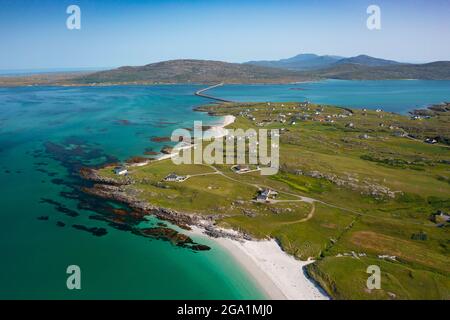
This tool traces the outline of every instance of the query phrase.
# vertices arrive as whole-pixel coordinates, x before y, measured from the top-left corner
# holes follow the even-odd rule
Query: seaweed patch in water
[[[141,229],[137,227],[142,221],[147,221],[146,217],[147,213],[135,211],[128,206],[124,204],[113,201],[100,198],[82,191],[85,186],[92,186],[92,182],[82,179],[79,173],[82,167],[101,167],[111,163],[117,163],[118,159],[108,155],[100,148],[88,143],[85,140],[75,137],[64,139],[63,143],[46,142],[44,143],[46,154],[51,158],[59,162],[68,171],[68,175],[62,179],[51,179],[52,183],[69,187],[70,191],[62,190],[59,194],[66,199],[77,200],[77,209],[83,211],[91,212],[88,219],[104,222],[110,227],[118,230],[131,232],[136,235],[150,238],[166,240],[177,246],[190,249],[196,251],[209,250],[209,247],[193,242],[191,238],[172,229],[162,222],[155,228],[149,228]],[[75,218],[79,213],[52,199],[42,198],[41,202],[53,205],[57,210]],[[105,236],[108,232],[106,228],[96,227],[90,227],[79,224],[73,224],[72,227],[78,230],[85,231],[97,236]],[[62,227],[63,222],[58,222],[57,225]]]
[[[66,206],[54,200],[46,198],[41,198],[40,201],[40,203],[46,203],[52,205],[53,205],[56,210],[65,214],[68,216],[73,217],[79,216],[79,213],[66,207]]]
[[[103,236],[107,234],[108,233],[106,229],[105,228],[97,227],[87,227],[83,225],[75,224],[71,226],[77,230],[81,230],[89,232],[94,235],[97,236]]]

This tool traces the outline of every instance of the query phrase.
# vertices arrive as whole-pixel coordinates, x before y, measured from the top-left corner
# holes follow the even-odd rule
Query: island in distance
[[[421,64],[411,64],[376,58],[364,55],[348,58],[333,56],[319,56],[311,54],[304,54],[292,58],[275,61],[253,61],[245,63],[231,63],[219,61],[187,59],[163,61],[140,66],[125,66],[114,69],[89,73],[83,72],[59,73],[38,75],[6,76],[0,78],[0,85],[5,86],[38,85],[103,85],[126,84],[163,84],[186,83],[203,83],[208,84],[221,82],[232,83],[286,83],[321,80],[326,79],[361,80],[419,79],[426,80],[450,80],[450,61],[439,61]]]

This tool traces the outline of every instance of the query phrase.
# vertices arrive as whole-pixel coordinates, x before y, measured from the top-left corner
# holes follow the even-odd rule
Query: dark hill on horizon
[[[450,61],[441,61],[422,64],[400,64],[381,59],[375,60],[369,59],[376,66],[368,66],[367,57],[363,56],[352,58],[353,63],[336,63],[326,68],[300,71],[247,64],[231,63],[218,61],[186,59],[182,60],[173,60],[153,63],[142,66],[126,66],[115,69],[84,74],[74,73],[37,75],[29,76],[0,77],[0,86],[49,85],[104,85],[127,84],[166,84],[185,83],[214,84],[223,82],[232,84],[271,83],[289,83],[330,79],[355,80],[386,80],[409,79],[436,80],[450,80]],[[358,63],[362,61],[366,64]]]
[[[204,60],[184,59],[182,60],[171,60],[149,64],[142,66],[132,67],[128,66],[106,71],[97,72],[72,79],[70,82],[81,84],[104,83],[129,83],[133,82],[142,83],[216,83],[220,82],[235,83],[286,83],[311,80],[315,79],[314,76],[306,75],[302,73],[288,70],[243,64]]]
[[[253,65],[204,60],[194,60],[190,59],[165,61],[136,67],[122,67],[112,70],[96,72],[67,80],[73,84],[157,83],[199,83],[210,84],[222,82],[231,83],[287,83],[326,79],[361,80],[421,79],[428,80],[450,80],[450,62],[446,61],[435,62],[424,64],[403,64],[381,59],[369,59],[365,56],[359,56],[349,61],[371,63],[375,63],[375,67],[359,63],[336,63],[327,68],[305,71],[299,71]]]
[[[300,54],[293,57],[285,59],[275,60],[251,61],[247,62],[246,64],[256,65],[268,67],[279,68],[301,71],[306,70],[310,70],[319,69],[331,66],[344,58],[343,57],[327,55],[320,56],[315,54]]]
[[[359,55],[357,56],[348,58],[344,58],[336,62],[336,65],[345,64],[355,64],[373,67],[380,67],[394,65],[399,65],[404,64],[396,61],[377,58],[366,55]]]
[[[334,67],[334,66],[346,64],[354,64],[372,67],[379,66],[399,65],[403,63],[395,61],[377,58],[366,55],[360,55],[348,58],[339,56],[329,55],[319,55],[307,53],[308,54],[300,54],[290,58],[270,61],[250,61],[245,64],[247,64],[278,68],[301,71],[316,70]]]
[[[354,64],[341,64],[325,69],[313,71],[307,74],[312,77],[312,76],[320,78],[331,79],[354,80],[392,80],[409,79],[432,80],[450,80],[450,61],[440,61],[424,64],[405,64],[370,67],[364,65]]]

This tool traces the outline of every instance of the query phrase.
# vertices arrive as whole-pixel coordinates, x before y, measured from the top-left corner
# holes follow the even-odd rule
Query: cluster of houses
[[[278,122],[282,124],[296,125],[300,121],[313,121],[322,122],[335,123],[335,119],[340,118],[346,118],[352,115],[350,114],[335,114],[323,116],[321,109],[317,109],[313,114],[307,113],[299,113],[293,114],[289,112],[285,114],[283,113],[278,114],[275,119],[270,118],[268,119],[264,119],[260,122],[256,123],[257,126],[264,126],[271,123]]]
[[[411,115],[411,120],[416,120],[429,119],[432,117],[429,115],[413,115],[412,117]]]
[[[295,110],[298,108],[304,108],[304,112],[294,112],[278,113],[273,115],[269,115],[268,119],[263,119],[255,124],[260,127],[277,122],[283,124],[296,125],[300,121],[313,121],[333,123],[336,121],[334,119],[351,117],[353,115],[351,112],[347,111],[343,113],[339,113],[326,115],[321,115],[324,111],[324,107],[319,105],[313,110],[309,102],[304,102],[288,108]],[[238,114],[252,121],[256,121],[256,117],[252,114],[250,109],[246,109]],[[276,112],[276,108],[271,105],[271,103],[267,103],[267,107],[273,107],[268,109]],[[284,103],[279,106],[284,107]],[[377,110],[381,113],[381,108]],[[259,109],[254,109],[255,112]]]
[[[377,257],[380,259],[395,261],[396,261],[396,256],[388,255],[378,255]]]
[[[339,253],[335,256],[338,257],[352,257],[358,259],[361,257],[365,257],[368,255],[365,253],[357,253],[353,251],[349,252]],[[333,243],[337,240],[335,240],[331,242],[333,242]]]
[[[273,119],[270,115],[269,119],[264,119],[255,124],[258,126],[264,126],[271,123],[278,122],[283,124],[288,123],[291,125],[295,125],[299,121],[305,121],[310,120],[322,122],[335,122],[334,118],[344,118],[348,117],[352,115],[351,113],[337,114],[322,116],[321,115],[325,108],[318,106],[312,113],[300,112],[293,114],[292,112],[282,113],[277,114]],[[295,106],[291,106],[292,110],[296,110],[298,108],[304,108],[308,111],[312,111],[309,102],[302,102]],[[256,121],[256,119],[251,113],[251,109],[246,109],[245,111],[241,111],[239,115],[247,118],[252,121]],[[272,107],[272,108],[268,110],[276,111],[276,107]],[[266,104],[270,107],[271,103]],[[284,104],[281,104],[281,107],[284,107]],[[259,109],[253,109],[256,111]]]
[[[352,251],[350,252],[339,253],[335,256],[338,257],[351,257],[356,259],[360,259],[362,257],[367,257],[367,254],[365,253],[359,253]],[[396,256],[386,255],[378,255],[376,256],[380,259],[387,260],[396,261]]]
[[[239,115],[248,119],[252,121],[255,121],[256,119],[250,112],[252,111],[249,109],[247,109],[244,111],[239,112]],[[259,109],[255,109],[256,112]]]
[[[174,173],[169,173],[163,180],[163,181],[170,182],[182,182],[189,178],[186,176],[178,175]],[[128,169],[126,167],[122,166],[116,166],[113,171],[116,175],[127,176],[129,173]]]

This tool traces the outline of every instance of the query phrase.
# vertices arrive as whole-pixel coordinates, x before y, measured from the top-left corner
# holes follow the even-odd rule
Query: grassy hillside
[[[280,170],[277,175],[263,176],[258,172],[239,174],[233,172],[230,165],[175,165],[169,160],[152,162],[148,166],[131,168],[130,176],[136,183],[124,187],[131,194],[138,194],[140,199],[175,210],[207,216],[220,226],[235,229],[260,239],[275,238],[286,252],[300,259],[315,258],[317,262],[308,267],[308,272],[336,299],[450,299],[450,270],[449,223],[439,224],[431,217],[439,210],[450,213],[450,147],[444,143],[428,144],[422,140],[439,131],[442,136],[450,136],[450,112],[434,112],[429,119],[414,120],[394,113],[345,109],[329,106],[294,103],[251,104],[229,104],[206,106],[199,109],[218,115],[233,114],[238,118],[231,128],[276,128],[284,130],[280,137]],[[368,275],[365,271],[368,265],[379,265],[382,272],[382,290],[368,290],[365,285]],[[269,187],[280,192],[275,202],[258,204],[253,200],[259,188]],[[183,182],[162,182],[163,177],[172,172],[191,177]],[[112,168],[104,168],[100,173],[113,178]],[[415,131],[415,138],[407,137],[408,131]],[[282,114],[288,120],[283,123],[279,121]],[[305,201],[302,196],[313,200]]]
[[[196,60],[172,60],[136,67],[123,67],[112,70],[99,72],[89,75],[73,79],[72,82],[83,84],[92,83],[128,83],[132,82],[143,83],[216,83],[220,82],[235,83],[285,83],[310,80],[314,77],[287,70],[244,64],[227,63],[218,61]]]
[[[222,82],[229,83],[287,83],[326,79],[365,80],[408,79],[443,80],[450,80],[450,62],[437,62],[419,65],[413,64],[397,64],[391,61],[362,56],[336,61],[337,57],[323,56],[318,57],[304,61],[286,59],[275,62],[255,62],[242,64],[217,61],[197,60],[177,60],[165,61],[136,67],[126,66],[111,70],[89,73],[65,73],[22,76],[0,77],[0,86],[51,85],[104,85],[194,83],[214,84]]]
[[[376,80],[399,79],[412,79],[435,80],[450,80],[450,61],[443,61],[424,64],[406,64],[383,66],[377,66],[373,67],[359,64],[343,64],[320,70],[309,73],[310,76],[325,78],[341,79],[346,80]]]
[[[221,82],[232,83],[286,83],[330,78],[339,79],[375,80],[392,79],[424,79],[428,80],[437,79],[450,79],[450,62],[438,62],[420,65],[398,64],[386,62],[384,66],[371,66],[375,63],[371,60],[365,64],[355,63],[363,59],[356,59],[351,63],[339,63],[324,69],[309,71],[296,71],[279,68],[248,64],[241,64],[201,60],[175,60],[156,63],[138,67],[122,67],[117,69],[99,72],[72,79],[68,82],[79,84],[126,83],[217,83]]]

